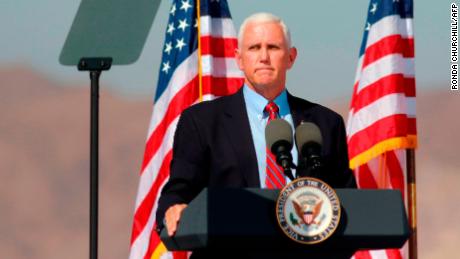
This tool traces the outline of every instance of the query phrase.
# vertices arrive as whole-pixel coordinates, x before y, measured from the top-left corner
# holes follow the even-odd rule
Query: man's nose
[[[260,51],[260,61],[263,62],[268,62],[269,60],[269,53],[267,48],[261,48]]]

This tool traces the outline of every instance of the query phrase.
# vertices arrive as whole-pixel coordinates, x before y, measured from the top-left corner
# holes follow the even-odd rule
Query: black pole
[[[408,192],[407,190],[408,202],[408,212],[409,222],[411,233],[409,240],[409,259],[417,259],[418,255],[417,234],[417,221],[416,190],[416,183],[415,160],[415,149],[406,149],[406,158],[407,180],[407,184]]]
[[[98,170],[99,150],[98,146],[99,134],[99,80],[101,73],[101,71],[110,69],[112,61],[112,58],[82,58],[77,66],[80,71],[90,71],[91,89],[90,118],[90,259],[98,259],[98,184]]]
[[[99,78],[102,71],[90,71],[91,87],[91,106],[90,129],[90,259],[97,259],[98,251],[98,155],[99,155],[98,151],[99,115]]]

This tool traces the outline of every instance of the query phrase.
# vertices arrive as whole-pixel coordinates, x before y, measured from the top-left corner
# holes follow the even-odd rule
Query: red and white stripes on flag
[[[411,0],[371,0],[361,48],[347,125],[347,135],[350,166],[354,171],[359,188],[373,188],[398,189],[406,197],[405,149],[415,148],[417,144],[415,110],[414,38],[412,25],[413,21],[413,6]],[[385,250],[361,251],[355,254],[355,259],[374,258],[406,258],[405,249],[388,249]]]
[[[172,150],[173,138],[179,117],[182,111],[191,105],[202,100],[209,100],[219,96],[235,93],[243,84],[242,72],[237,67],[234,55],[237,44],[236,34],[226,0],[213,1],[175,0],[172,4],[166,35],[158,85],[151,118],[140,176],[139,186],[135,206],[130,252],[130,259],[147,258],[159,258],[165,256],[169,258],[187,258],[187,253],[169,253],[161,242],[155,230],[155,219],[158,199],[162,189],[169,177],[170,162],[172,158]],[[196,2],[200,3],[200,19],[196,20],[197,6]],[[200,36],[200,45],[197,39],[198,31]],[[201,71],[199,71],[199,64],[201,60]]]

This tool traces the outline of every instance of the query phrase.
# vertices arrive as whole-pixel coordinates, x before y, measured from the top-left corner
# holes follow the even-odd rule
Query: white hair
[[[259,24],[264,23],[270,23],[272,22],[277,23],[281,26],[284,36],[285,39],[289,48],[291,48],[291,37],[289,29],[286,25],[281,18],[278,17],[270,13],[262,12],[258,13],[253,14],[245,19],[241,25],[239,30],[238,37],[238,48],[242,48],[242,41],[244,33],[248,24],[253,23]]]

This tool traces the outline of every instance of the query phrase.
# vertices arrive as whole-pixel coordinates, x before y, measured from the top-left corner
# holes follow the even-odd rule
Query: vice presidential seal
[[[306,177],[297,179],[284,187],[280,193],[277,201],[276,208],[278,223],[285,234],[290,238],[297,242],[307,244],[312,244],[322,242],[331,236],[338,226],[341,212],[340,203],[337,195],[331,187],[322,181],[315,178],[308,178]]]

